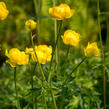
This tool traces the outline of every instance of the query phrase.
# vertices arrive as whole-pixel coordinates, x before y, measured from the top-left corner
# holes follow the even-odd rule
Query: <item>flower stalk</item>
[[[55,109],[57,109],[56,101],[55,98],[54,93],[52,89],[52,80],[51,82],[52,78],[52,73],[51,69],[53,61],[53,57],[55,53],[56,48],[58,43],[60,33],[62,24],[62,21],[60,21],[60,25],[59,26],[56,40],[53,50],[51,61],[49,70],[49,74],[48,81],[50,84],[50,89],[53,102],[54,106]]]
[[[56,54],[55,52],[56,57],[57,69],[58,74],[60,70],[60,65],[59,52],[59,43],[58,41],[56,48]],[[55,42],[56,44],[57,34],[57,21],[58,20],[54,19],[54,32],[55,38]],[[56,2],[57,1],[53,0],[53,6],[55,6]]]
[[[42,76],[43,81],[46,81],[45,77],[41,64],[39,63],[37,55],[35,50],[35,46],[33,41],[32,32],[31,33],[31,41],[34,53],[38,63],[38,65],[40,69]]]
[[[42,68],[41,64],[39,63],[37,55],[35,50],[35,46],[33,41],[32,32],[31,34],[31,41],[34,53],[38,63],[38,65],[40,69],[42,77],[42,89],[43,87],[43,83],[44,81],[47,82]],[[44,94],[42,94],[44,98],[44,103],[46,107],[46,109],[49,109],[47,107],[46,100],[44,92],[42,93]]]
[[[17,105],[18,109],[21,109],[20,104],[18,98],[18,92],[16,82],[17,82],[16,75],[16,66],[14,69],[14,81],[15,87],[16,97]]]
[[[51,95],[52,95],[53,104],[54,104],[54,109],[57,109],[57,105],[56,105],[56,99],[55,99],[54,93],[51,88]],[[52,87],[51,87],[52,88]]]
[[[102,41],[101,31],[100,22],[100,11],[99,0],[97,0],[97,4],[98,14],[98,25],[99,33],[100,43],[102,51],[101,55],[102,61],[103,75],[103,88],[104,96],[103,94],[104,98],[104,109],[106,109],[106,78],[105,65],[105,56],[104,49]]]
[[[38,14],[41,13],[41,2],[43,1],[39,0],[33,0],[35,11],[35,13],[38,19],[37,24],[38,24],[37,27],[37,34],[39,38],[40,36],[40,31],[41,27],[40,29],[41,25],[41,19],[40,19]],[[40,40],[38,37],[38,45],[40,41]]]
[[[33,77],[37,63],[36,62],[33,70],[32,69],[31,76],[31,83],[32,95],[32,99],[33,109],[36,109],[35,100],[35,99],[33,95],[34,84]],[[31,72],[31,67],[29,62],[29,67]]]
[[[60,24],[58,30],[57,37],[53,50],[52,56],[49,69],[49,73],[51,71],[51,67],[53,62],[53,57],[55,53],[58,42],[60,35],[62,25],[62,21],[61,19]]]
[[[58,46],[59,48],[59,43],[58,42],[61,29],[62,23],[62,21],[60,21],[60,24],[57,29],[57,21],[55,18],[54,23],[54,28],[55,40],[55,44],[53,50],[51,61],[49,70],[49,74],[48,81],[50,84],[50,90],[53,102],[54,106],[54,109],[57,109],[56,101],[53,90],[52,89],[52,83],[51,78],[52,80],[52,74],[51,69],[53,61],[53,57],[55,53],[55,49],[56,51],[56,62],[58,66],[58,70],[57,68],[59,74],[59,66],[60,68],[59,61],[59,50]],[[53,0],[53,6],[55,6],[55,0]]]
[[[43,109],[48,109],[46,101],[45,92],[43,86],[42,88],[42,97],[43,105]],[[43,83],[42,82],[42,84],[43,84]]]
[[[87,59],[87,57],[84,57],[81,61],[72,71],[71,73],[70,71],[70,73],[67,77],[64,82],[65,85],[67,81],[74,71]]]
[[[66,54],[66,58],[64,59],[67,59],[68,58],[71,46],[69,44],[67,50]]]

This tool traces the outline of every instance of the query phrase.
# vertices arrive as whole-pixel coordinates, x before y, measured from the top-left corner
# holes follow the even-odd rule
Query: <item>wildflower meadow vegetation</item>
[[[109,45],[109,0],[21,0],[0,0],[0,109],[109,109]]]

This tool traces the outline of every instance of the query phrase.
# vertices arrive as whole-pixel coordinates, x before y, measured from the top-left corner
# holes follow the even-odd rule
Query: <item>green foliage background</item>
[[[88,41],[92,42],[97,41],[100,49],[98,33],[99,32],[98,27],[97,16],[98,12],[97,7],[97,0],[56,0],[56,5],[61,3],[65,3],[69,4],[71,8],[75,9],[75,13],[73,17],[69,19],[63,21],[62,33],[63,35],[65,30],[70,29],[77,31],[81,36],[81,41],[80,46],[76,48],[72,47],[70,51],[69,58],[66,60],[65,58],[67,46],[63,44],[62,40],[60,38],[60,46],[61,52],[60,50],[61,71],[57,79],[56,73],[55,62],[53,68],[53,82],[56,100],[58,109],[103,109],[103,74],[102,70],[101,57],[92,57],[87,59],[71,76],[71,82],[67,86],[63,87],[62,85],[63,81],[67,75],[71,72],[75,65],[77,65],[82,59],[84,57],[83,48],[87,45]],[[34,39],[35,44],[41,44],[54,45],[54,20],[50,16],[48,12],[49,8],[53,6],[53,0],[4,0],[10,13],[7,19],[3,21],[0,21],[0,48],[1,46],[0,53],[0,109],[16,109],[15,94],[13,73],[15,71],[9,65],[5,63],[5,57],[4,55],[5,49],[16,48],[16,47],[21,50],[25,50],[25,48],[31,46],[30,39],[27,31],[25,28],[25,21],[28,19],[35,19],[38,23],[37,30],[33,32],[37,34]],[[22,109],[31,109],[32,102],[31,93],[33,92],[36,99],[36,104],[38,109],[42,109],[41,99],[41,95],[42,91],[38,78],[42,78],[38,67],[36,67],[34,77],[34,86],[35,86],[34,90],[31,90],[31,76],[30,78],[31,72],[29,69],[28,64],[24,66],[17,66],[17,85],[19,92],[19,97]],[[105,37],[106,37],[106,41],[103,42],[105,50],[105,60],[106,82],[106,87],[107,109],[109,108],[109,84],[109,50],[108,52],[109,46],[109,0],[100,0],[100,4],[101,16],[100,14],[101,22],[101,29],[107,31],[106,36],[103,34],[102,38],[104,41]],[[46,98],[48,102],[47,102],[49,109],[54,109],[50,95],[49,90],[44,90]],[[45,72],[46,77],[48,77],[48,69],[49,63],[45,64],[47,65],[42,65]],[[33,70],[34,64],[35,63],[31,62],[33,66],[32,67]],[[47,87],[45,83],[45,89],[47,89]],[[36,1],[36,6],[35,4]]]

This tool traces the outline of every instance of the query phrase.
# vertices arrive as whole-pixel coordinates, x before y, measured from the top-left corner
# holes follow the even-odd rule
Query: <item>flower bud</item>
[[[31,20],[27,20],[25,23],[26,28],[31,29],[32,30],[36,28],[37,23],[33,20],[29,19]]]

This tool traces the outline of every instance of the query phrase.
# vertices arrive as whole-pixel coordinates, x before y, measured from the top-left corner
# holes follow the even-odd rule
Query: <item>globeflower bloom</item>
[[[91,43],[88,43],[87,47],[84,49],[85,56],[89,57],[92,56],[99,56],[100,55],[100,51],[97,46],[97,43],[95,42]]]
[[[0,20],[5,20],[9,13],[9,11],[8,11],[4,2],[0,2]]]
[[[37,62],[37,59],[38,57],[38,62],[41,64],[46,64],[47,61],[51,61],[52,47],[51,46],[43,45],[38,45],[40,46],[35,46],[35,50],[36,54],[35,56],[34,50],[33,52],[32,50],[34,49],[30,48],[27,48],[26,51],[27,52],[31,54],[33,61]],[[37,55],[37,56],[36,58],[36,55]]]
[[[24,53],[26,52],[21,52],[20,50],[16,48],[12,48],[8,53],[8,50],[5,51],[5,55],[9,58],[7,59],[9,60],[5,61],[11,65],[11,67],[16,67],[16,65],[21,65],[28,64],[29,60],[29,56]]]
[[[25,27],[32,30],[36,28],[37,23],[33,20],[29,19],[31,20],[27,20],[25,23]]]
[[[64,36],[61,36],[64,43],[65,44],[75,46],[77,46],[80,40],[80,34],[79,34],[74,31],[70,30],[66,30],[64,34]]]
[[[75,11],[73,8],[73,10],[71,9],[70,8],[67,4],[61,4],[58,6],[54,6],[54,7],[49,9],[49,13],[53,18],[57,20],[61,20],[65,19],[70,18],[72,17]]]

